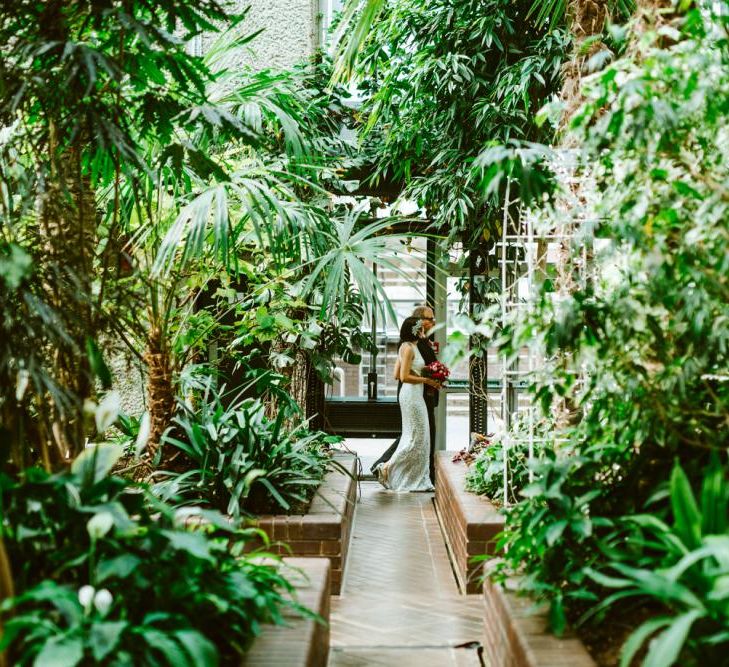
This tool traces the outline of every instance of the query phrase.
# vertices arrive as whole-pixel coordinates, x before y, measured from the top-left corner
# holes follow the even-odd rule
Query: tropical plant
[[[389,0],[357,0],[348,2],[339,23],[335,38],[337,46],[338,66],[335,77],[346,77],[351,75],[355,70],[359,52],[377,21],[381,19],[381,15],[387,7]],[[604,10],[610,10],[617,19],[629,17],[635,7],[635,0],[610,0],[605,8],[595,6],[589,12],[587,3],[573,2],[573,17],[580,25],[580,29],[584,30],[586,26],[582,23],[588,17],[605,20]],[[548,24],[553,29],[563,22],[568,11],[568,0],[533,0],[527,14],[527,18],[535,17],[537,25]],[[595,25],[599,31],[604,25]],[[585,35],[591,33],[585,30]]]
[[[351,71],[363,93],[364,134],[371,133],[371,182],[399,183],[404,197],[416,200],[434,222],[449,234],[449,241],[464,236],[469,248],[496,229],[498,218],[493,212],[503,203],[503,190],[485,196],[480,168],[474,169],[474,160],[491,144],[503,144],[511,140],[532,141],[550,136],[534,122],[535,113],[559,85],[561,63],[569,41],[563,29],[548,30],[527,16],[531,2],[458,0],[400,1],[353,0],[345,11],[340,31],[349,28],[338,72]],[[357,22],[348,20],[359,14]]]
[[[360,224],[361,208],[323,209],[329,195],[321,186],[335,181],[339,125],[323,119],[328,107],[322,102],[336,98],[311,89],[303,72],[284,73],[256,72],[239,67],[228,69],[230,57],[249,36],[238,37],[242,28],[238,24],[218,38],[202,62],[216,75],[207,91],[218,112],[235,117],[239,133],[224,132],[224,128],[184,128],[195,150],[205,149],[208,171],[196,170],[197,158],[190,163],[168,147],[150,146],[150,155],[160,154],[157,169],[144,185],[145,206],[130,206],[129,230],[139,249],[153,255],[138,263],[149,290],[150,313],[142,328],[130,318],[145,341],[152,426],[146,461],[154,460],[159,441],[173,414],[173,379],[190,360],[189,351],[212,340],[225,343],[219,322],[240,314],[232,344],[244,342],[244,349],[232,350],[240,364],[252,354],[251,341],[261,348],[271,372],[286,376],[287,388],[308,414],[307,391],[311,367],[327,378],[334,353],[355,354],[350,350],[366,341],[352,321],[352,312],[364,297],[388,307],[390,302],[368,266],[374,259],[400,273],[394,243],[404,237],[387,232],[388,221],[366,226]],[[318,331],[327,323],[349,339],[327,335],[328,347],[318,342]],[[197,310],[197,295],[206,293],[216,283],[220,287],[204,311]],[[198,322],[207,322],[198,335],[187,336]],[[175,349],[186,339],[191,343],[182,351]],[[277,410],[275,400],[268,405],[270,414]],[[272,294],[283,297],[272,304]],[[251,313],[250,303],[260,306]],[[132,187],[128,194],[140,197]],[[304,333],[297,333],[303,321]]]
[[[204,91],[208,104],[203,111],[191,109],[189,115],[222,119],[210,125],[182,124],[175,128],[181,143],[164,145],[155,140],[146,143],[147,161],[154,169],[122,184],[124,199],[122,224],[138,269],[137,280],[144,285],[148,314],[143,320],[131,315],[124,317],[124,336],[145,348],[144,358],[148,372],[148,401],[151,417],[151,429],[142,475],[150,474],[164,430],[168,427],[175,408],[174,387],[176,376],[213,340],[224,312],[213,304],[200,308],[198,299],[209,291],[209,284],[239,282],[243,255],[264,247],[271,260],[283,265],[298,255],[299,235],[312,224],[307,208],[297,197],[296,187],[308,183],[299,172],[302,164],[313,165],[311,138],[305,133],[307,119],[300,113],[307,100],[294,75],[225,67],[242,46],[256,35],[244,32],[245,20],[220,33],[200,62],[211,74]],[[194,270],[189,264],[192,257],[196,258]]]
[[[243,515],[284,512],[289,513],[303,512],[316,491],[325,474],[335,463],[326,449],[341,439],[318,432],[309,432],[305,423],[292,428],[289,423],[290,412],[282,408],[274,421],[265,417],[265,406],[259,399],[234,399],[224,402],[225,387],[217,389],[210,378],[194,398],[181,401],[170,432],[164,436],[163,441],[184,453],[186,460],[177,464],[181,472],[170,473],[156,486],[157,492],[167,498],[177,498],[186,502],[202,502],[237,518]]]
[[[3,247],[25,262],[28,275],[20,292],[6,303],[16,309],[17,333],[36,322],[31,339],[47,359],[45,377],[38,376],[38,366],[16,342],[7,365],[8,386],[25,388],[23,409],[15,410],[13,391],[2,397],[9,430],[23,432],[35,445],[31,451],[53,467],[70,459],[86,434],[82,404],[94,395],[96,377],[107,387],[111,380],[98,345],[102,333],[126,342],[149,366],[149,403],[152,421],[148,458],[152,458],[174,407],[173,380],[192,348],[178,349],[195,317],[194,298],[217,273],[213,263],[187,270],[190,253],[200,255],[209,240],[216,257],[233,258],[238,243],[257,239],[276,260],[286,263],[299,257],[302,232],[315,244],[318,220],[298,198],[305,191],[326,195],[315,183],[320,171],[330,167],[316,158],[323,132],[334,128],[322,119],[326,106],[324,95],[307,90],[304,74],[260,72],[228,67],[231,55],[256,36],[245,28],[245,14],[229,14],[222,2],[177,0],[151,3],[141,0],[124,4],[61,1],[32,7],[22,2],[4,3],[0,17],[0,35],[3,45],[0,120],[4,128],[0,148],[3,184],[2,217]],[[185,42],[204,31],[219,35],[203,58],[190,54]],[[36,405],[51,398],[52,415],[36,429]],[[30,311],[38,315],[23,322],[21,314]],[[209,239],[205,226],[214,221]],[[31,274],[31,262],[42,270]]]
[[[659,15],[642,12],[621,57],[585,81],[581,107],[572,118],[568,141],[582,145],[575,174],[592,184],[577,207],[568,221],[575,231],[574,254],[589,258],[587,275],[557,295],[546,281],[530,312],[500,332],[499,346],[508,357],[529,343],[536,344],[545,352],[545,365],[534,377],[531,396],[547,416],[559,413],[553,447],[534,468],[534,482],[522,489],[522,499],[508,510],[501,543],[506,557],[499,574],[521,572],[523,589],[550,602],[552,627],[560,631],[606,595],[595,583],[609,562],[611,582],[647,605],[657,605],[656,618],[625,646],[629,652],[662,628],[649,664],[673,664],[698,664],[715,641],[724,642],[725,623],[717,613],[724,577],[724,536],[701,543],[702,533],[686,534],[686,520],[695,528],[699,513],[692,511],[688,488],[698,487],[715,452],[727,451],[726,413],[729,405],[726,272],[727,264],[725,122],[726,118],[727,62],[726,17],[708,8],[673,9]],[[563,228],[566,212],[558,206],[546,212],[550,231]],[[669,499],[676,513],[690,513],[664,530]],[[714,481],[728,474],[725,459],[709,473]],[[643,517],[649,504],[656,521]],[[708,579],[692,579],[699,569]],[[670,499],[665,488],[672,479]]]
[[[16,595],[2,603],[3,633],[0,645],[15,665],[202,665],[236,664],[263,622],[281,622],[280,609],[292,588],[275,565],[242,553],[245,541],[258,531],[241,531],[219,514],[194,508],[179,512],[150,495],[147,488],[107,474],[123,450],[115,445],[101,445],[85,450],[69,471],[52,475],[38,469],[28,469],[19,481],[0,476],[0,502],[2,506],[2,543],[9,560]],[[188,529],[184,524],[201,522],[208,527]]]
[[[530,481],[530,453],[528,444],[517,434],[517,438],[505,445],[505,437],[502,435],[493,439],[489,444],[482,449],[470,466],[466,478],[466,490],[485,496],[497,503],[501,503],[506,496],[509,503],[517,501],[522,491]],[[533,445],[531,456],[538,459],[542,454],[543,447],[538,443]],[[505,449],[507,471],[505,476],[504,467]],[[504,482],[505,478],[507,493],[505,497],[504,490]]]
[[[110,2],[73,2],[64,0],[36,5],[15,1],[3,3],[0,15],[1,70],[0,81],[0,123],[3,127],[3,231],[6,242],[18,244],[47,278],[39,282],[40,300],[63,319],[63,344],[37,333],[39,343],[46,344],[54,382],[65,391],[65,401],[50,402],[52,428],[36,442],[53,466],[71,459],[84,439],[83,402],[94,395],[93,363],[98,355],[98,335],[107,328],[105,303],[120,270],[120,183],[150,169],[142,145],[153,138],[174,150],[173,131],[174,127],[220,123],[220,115],[199,113],[206,101],[204,91],[209,72],[184,50],[186,40],[228,17],[221,4],[213,0],[193,4],[184,0],[165,0],[153,3],[142,0],[121,4]],[[105,215],[98,210],[102,190],[111,190]]]
[[[619,602],[636,598],[653,602],[668,613],[657,615],[639,626],[624,645],[621,666],[629,667],[636,653],[650,640],[644,662],[645,667],[674,664],[680,658],[682,664],[723,664],[726,660],[725,648],[729,642],[729,515],[729,492],[724,461],[715,453],[704,475],[698,502],[682,466],[675,464],[670,481],[671,526],[653,514],[640,514],[624,518],[625,529],[616,531],[606,543],[605,552],[608,561],[586,570],[587,577],[608,590],[618,589],[603,599],[584,619],[597,615]]]

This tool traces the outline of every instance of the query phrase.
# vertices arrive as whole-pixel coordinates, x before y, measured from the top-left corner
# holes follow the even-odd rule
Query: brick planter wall
[[[503,528],[504,520],[495,507],[487,498],[465,491],[466,465],[461,462],[455,463],[451,462],[455,452],[436,452],[436,468],[435,501],[437,511],[461,591],[468,593],[480,593],[481,585],[482,563],[470,563],[473,556],[493,553],[494,546],[493,539]]]
[[[307,558],[324,557],[329,559],[331,566],[331,593],[339,595],[345,566],[357,493],[356,470],[356,459],[352,456],[336,456],[337,460],[349,471],[352,478],[337,470],[327,473],[306,515],[271,515],[258,517],[256,525],[267,533],[272,542],[270,550],[281,555]],[[260,543],[251,542],[250,549],[260,547]]]
[[[326,558],[286,558],[285,562],[303,571],[303,576],[295,571],[286,571],[285,575],[295,584],[298,601],[321,616],[326,624],[302,617],[289,610],[283,613],[287,625],[281,626],[264,626],[262,632],[246,654],[241,667],[326,667],[328,662],[329,644],[329,632],[330,564]]]
[[[568,636],[558,638],[548,632],[547,616],[544,610],[535,610],[534,602],[528,598],[518,597],[512,592],[504,590],[487,579],[484,583],[484,607],[486,664],[502,667],[597,667],[595,663],[579,639]]]

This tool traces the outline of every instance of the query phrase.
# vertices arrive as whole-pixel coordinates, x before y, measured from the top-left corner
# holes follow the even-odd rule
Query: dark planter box
[[[535,601],[506,590],[486,579],[484,583],[484,608],[486,664],[502,667],[596,667],[596,664],[581,641],[573,636],[556,637],[548,632],[546,609],[535,608]]]
[[[242,663],[242,667],[327,667],[329,648],[330,576],[330,564],[326,558],[285,558],[285,563],[303,571],[302,575],[292,570],[287,570],[286,575],[296,586],[296,600],[318,614],[327,623],[323,624],[313,619],[303,618],[291,610],[284,613],[286,625],[278,626],[268,625],[263,627],[262,631],[246,654]]]
[[[339,595],[345,566],[357,493],[356,470],[356,458],[352,456],[336,456],[337,460],[351,473],[351,477],[335,470],[327,473],[306,515],[267,515],[257,518],[256,525],[267,533],[272,542],[269,550],[280,555],[307,558],[327,557],[331,565],[331,593]],[[261,546],[260,542],[252,541],[248,547],[252,549]]]
[[[436,471],[435,500],[436,508],[461,591],[470,594],[478,594],[481,590],[482,563],[472,563],[472,557],[494,552],[494,538],[503,528],[504,520],[494,505],[487,499],[465,490],[466,465],[461,462],[455,463],[451,461],[456,452],[436,452]]]
[[[326,430],[332,433],[346,437],[398,437],[401,432],[401,417],[399,404],[395,398],[381,398],[374,400],[369,400],[365,397],[355,398],[341,398],[333,397],[326,400],[325,408]]]

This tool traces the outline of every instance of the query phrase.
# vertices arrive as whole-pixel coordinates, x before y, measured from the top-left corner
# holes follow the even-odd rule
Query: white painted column
[[[435,276],[434,303],[434,312],[437,324],[444,325],[437,329],[434,335],[435,340],[439,345],[439,349],[441,353],[445,350],[447,335],[446,323],[447,319],[447,272],[440,268],[442,253],[440,246],[436,244],[435,253],[435,261],[436,265]],[[436,450],[442,451],[447,449],[446,417],[447,411],[447,391],[441,391],[439,403],[435,410],[436,430]]]

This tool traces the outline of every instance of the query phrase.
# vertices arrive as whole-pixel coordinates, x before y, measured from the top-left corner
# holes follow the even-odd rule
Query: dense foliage
[[[227,16],[220,4],[212,0],[195,5],[171,0],[159,3],[59,2],[36,4],[4,2],[0,19],[1,64],[0,69],[0,121],[4,127],[0,159],[3,183],[2,214],[3,254],[33,260],[5,286],[13,288],[5,301],[5,320],[14,331],[39,320],[42,325],[30,332],[35,350],[45,349],[47,359],[40,364],[18,336],[3,360],[3,408],[8,414],[19,403],[17,419],[6,413],[2,425],[17,439],[24,430],[41,449],[46,465],[56,464],[84,442],[83,401],[93,395],[95,373],[108,383],[99,360],[98,335],[105,327],[105,298],[115,299],[115,282],[121,275],[122,224],[121,187],[123,178],[136,185],[141,177],[169,160],[170,152],[147,159],[146,143],[157,142],[186,156],[192,173],[210,172],[210,162],[193,148],[174,141],[174,130],[223,125],[220,115],[200,114],[211,72],[187,55],[183,41]],[[50,410],[42,408],[48,386],[56,388]],[[20,466],[26,458],[21,450],[12,453]],[[39,434],[21,419],[26,414]],[[179,20],[179,37],[173,34]]]
[[[2,611],[7,614],[1,641],[14,665],[203,665],[236,664],[263,622],[280,621],[280,608],[290,587],[273,563],[266,564],[242,552],[248,535],[235,529],[222,515],[193,509],[175,512],[170,506],[153,499],[145,488],[107,474],[121,450],[113,444],[90,449],[75,460],[72,471],[50,475],[39,468],[27,470],[21,481],[0,477],[0,505],[2,509],[2,543],[9,557],[16,597],[3,601]],[[184,523],[202,518],[209,528],[190,530]]]
[[[328,377],[335,354],[355,359],[355,348],[369,343],[361,331],[362,299],[373,300],[382,290],[366,263],[379,253],[388,262],[386,222],[362,231],[359,209],[330,206],[329,186],[342,188],[338,171],[346,152],[339,130],[344,113],[339,90],[324,91],[324,66],[286,72],[254,71],[232,58],[255,37],[246,27],[247,10],[235,15],[227,2],[178,0],[17,2],[4,2],[0,11],[0,463],[4,475],[0,561],[3,644],[16,664],[203,664],[238,660],[262,622],[277,621],[285,579],[272,568],[239,556],[246,538],[213,513],[204,514],[223,536],[177,530],[173,510],[142,486],[123,478],[79,479],[79,470],[89,467],[83,444],[104,441],[119,411],[118,385],[131,379],[112,376],[110,356],[135,356],[146,379],[146,413],[123,417],[113,448],[128,455],[118,472],[146,481],[164,467],[168,494],[178,502],[203,501],[238,515],[242,495],[250,512],[305,501],[328,467],[320,435],[304,431],[311,370]],[[181,379],[190,365],[207,357],[236,378],[236,391],[247,391],[247,400],[230,409],[216,400],[191,407]],[[176,449],[161,446],[166,433],[191,456],[163,458]],[[190,41],[204,34],[207,53],[196,55]],[[207,437],[216,425],[223,439],[199,440],[201,422]],[[208,465],[213,457],[223,471],[211,482]],[[266,418],[280,409],[281,422]]]
[[[246,29],[246,14],[229,14],[223,3],[179,0],[151,3],[142,0],[128,3],[55,2],[50,4],[4,3],[0,19],[3,58],[0,74],[0,166],[3,184],[0,269],[3,339],[1,363],[3,455],[19,469],[40,459],[48,470],[67,462],[93,431],[84,415],[84,402],[96,399],[97,381],[107,390],[113,382],[107,358],[124,347],[145,366],[151,423],[146,472],[151,472],[161,438],[174,413],[176,379],[187,364],[200,359],[212,342],[229,343],[220,326],[238,303],[254,301],[264,308],[253,323],[243,316],[235,342],[268,327],[275,334],[257,344],[266,365],[281,375],[305,410],[303,386],[311,365],[327,377],[334,354],[354,354],[354,348],[367,342],[352,319],[363,299],[383,301],[381,287],[365,264],[375,256],[385,266],[398,250],[385,242],[387,223],[362,231],[359,212],[346,205],[331,208],[328,188],[345,189],[339,174],[349,152],[339,132],[344,118],[343,89],[325,90],[326,65],[287,72],[253,71],[244,65],[231,67],[235,55],[256,36]],[[296,327],[313,331],[328,325],[327,340],[300,354]],[[204,31],[210,36],[204,56],[193,55],[187,43]],[[269,327],[268,303],[277,292],[286,302]],[[248,348],[231,350],[241,364],[253,352]],[[303,367],[302,379],[295,376],[293,365]]]
[[[342,439],[319,432],[310,432],[304,424],[291,426],[291,411],[282,406],[275,420],[266,417],[264,404],[256,399],[224,396],[224,388],[216,390],[211,378],[207,378],[196,393],[184,388],[185,401],[181,401],[171,429],[163,438],[163,442],[183,452],[187,460],[175,463],[185,471],[180,474],[170,473],[168,479],[157,484],[157,492],[183,501],[207,504],[236,518],[244,514],[303,513],[328,469],[335,465],[327,448]]]
[[[391,232],[392,219],[372,221],[374,209],[330,196],[356,190],[359,176],[392,198],[412,199],[448,242],[464,240],[464,261],[485,258],[503,220],[532,205],[542,233],[577,231],[524,317],[517,313],[493,343],[511,360],[530,344],[545,352],[529,391],[545,419],[534,461],[506,435],[484,450],[471,469],[468,488],[510,501],[495,578],[519,575],[524,591],[549,602],[551,627],[560,633],[569,621],[592,628],[619,615],[638,626],[624,644],[623,667],[643,652],[646,665],[727,665],[729,578],[729,263],[728,198],[729,26],[724,3],[644,1],[626,27],[603,24],[634,9],[631,0],[350,0],[340,26],[352,29],[335,72],[353,72],[362,104],[352,112],[327,63],[280,73],[228,67],[231,53],[251,42],[244,15],[232,15],[217,0],[59,0],[43,3],[9,0],[0,9],[0,574],[2,644],[15,664],[212,664],[237,662],[262,622],[278,620],[287,583],[276,569],[240,554],[249,535],[233,528],[217,511],[167,505],[199,503],[233,515],[302,509],[327,469],[330,438],[308,429],[310,381],[329,377],[335,356],[354,363],[373,342],[362,328],[365,310],[387,298],[370,265],[405,274],[397,256],[409,239]],[[122,418],[119,443],[83,449],[87,438],[104,439],[118,412],[107,358],[122,346],[139,358],[147,374],[147,414]],[[125,471],[156,482],[153,489],[107,473],[123,449],[128,444]],[[573,83],[590,70],[583,87],[538,112],[568,78]],[[554,129],[542,121],[567,109],[557,124],[568,150],[546,150]],[[192,368],[207,358],[218,365],[219,379],[195,377]],[[192,55],[188,42],[203,33],[214,35],[204,56]],[[494,329],[494,322],[470,323],[471,343]],[[556,195],[547,162],[571,184]],[[359,152],[340,130],[345,122],[359,129]],[[180,522],[201,515],[206,528],[190,532]]]
[[[726,18],[701,8],[663,19],[645,13],[622,35],[628,40],[624,55],[585,82],[585,101],[571,121],[571,140],[581,146],[577,171],[600,195],[595,207],[572,209],[572,221],[577,227],[575,254],[589,253],[592,270],[587,280],[573,279],[569,289],[555,293],[547,283],[528,318],[512,324],[502,351],[509,354],[537,336],[548,362],[535,379],[534,397],[548,415],[558,415],[554,451],[535,466],[535,481],[522,490],[523,499],[509,510],[502,545],[506,551],[502,572],[522,571],[524,588],[550,601],[553,628],[562,630],[567,616],[575,620],[599,602],[600,613],[615,605],[621,615],[654,608],[657,618],[640,627],[626,645],[623,663],[655,633],[645,664],[727,664],[726,567],[729,560],[726,493],[729,398],[729,322],[727,202],[726,125],[728,96]],[[566,212],[557,207],[548,218],[555,227],[564,222]]]
[[[456,239],[465,233],[470,242],[478,242],[485,229],[487,237],[496,227],[497,217],[494,213],[504,193],[483,187],[483,178],[494,160],[488,146],[517,141],[544,140],[548,136],[535,122],[536,111],[560,85],[560,68],[569,45],[568,33],[559,29],[549,30],[535,13],[530,13],[531,0],[489,0],[398,0],[383,3],[365,2],[361,14],[366,21],[369,11],[377,11],[377,20],[363,39],[355,71],[364,98],[362,114],[372,165],[371,182],[390,181],[402,185],[404,197],[415,200],[442,231]]]
[[[505,496],[509,503],[517,501],[522,491],[531,480],[530,453],[527,439],[521,436],[526,434],[515,429],[509,432],[509,437],[517,437],[505,444],[506,434],[497,435],[479,452],[470,464],[466,477],[466,489],[479,495],[484,495],[496,503],[503,503]],[[532,457],[541,457],[544,445],[539,441],[532,445]]]

